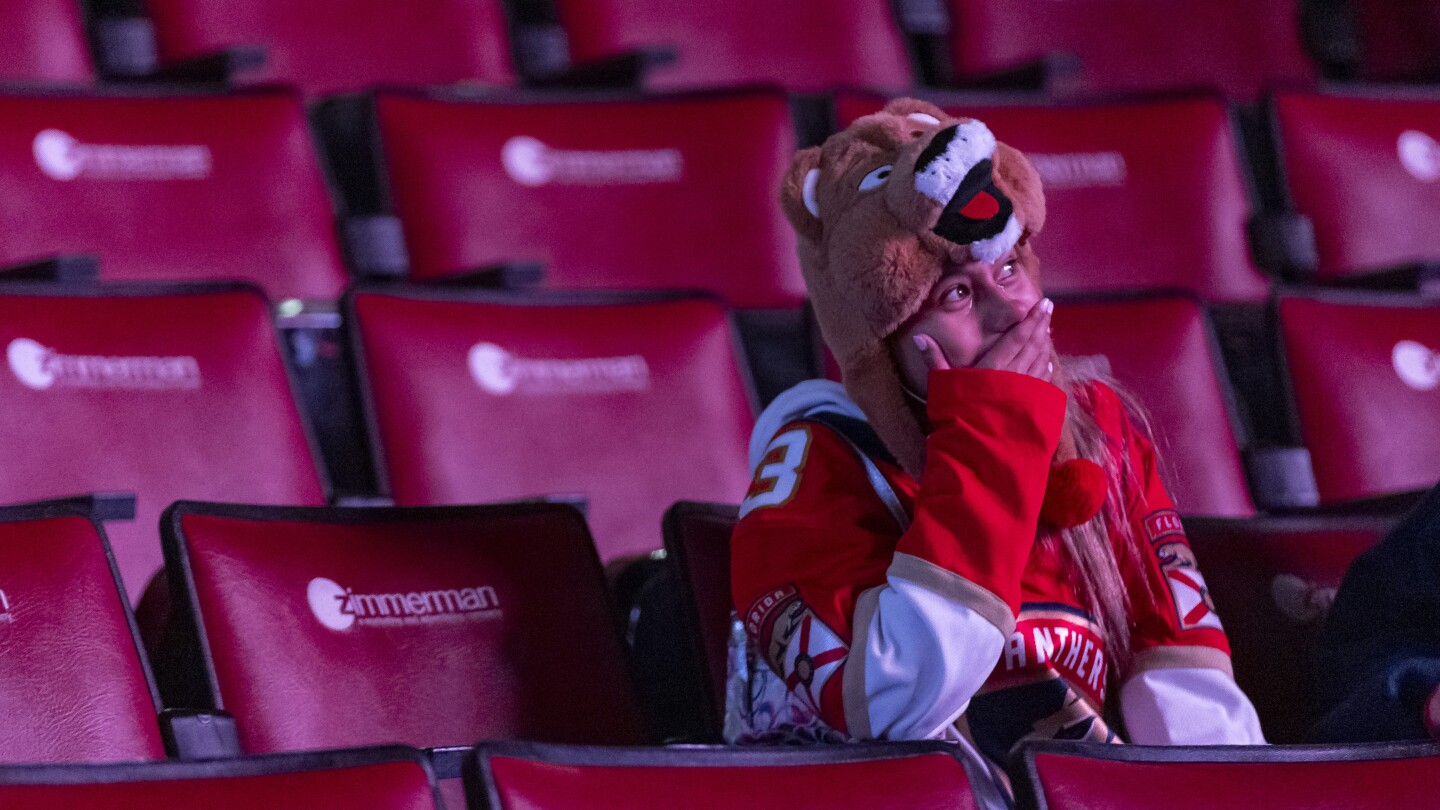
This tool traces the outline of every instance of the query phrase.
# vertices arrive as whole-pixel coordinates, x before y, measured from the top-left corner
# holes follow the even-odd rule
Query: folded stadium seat
[[[1057,293],[1158,289],[1187,290],[1208,301],[1260,302],[1267,297],[1267,283],[1250,258],[1245,229],[1251,210],[1239,149],[1226,106],[1216,98],[1204,97],[1138,102],[1073,105],[1000,103],[996,96],[926,96],[953,114],[983,120],[999,139],[1025,152],[1044,182],[1049,216],[1037,243],[1046,291]],[[837,97],[837,120],[840,127],[883,107],[884,96],[845,92]]]
[[[1300,440],[1309,452],[1321,506],[1377,498],[1428,489],[1440,478],[1440,349],[1440,302],[1399,294],[1344,292],[1289,293],[1279,296],[1277,303],[1280,339]]]
[[[1020,797],[1019,806],[1031,810],[1076,810],[1101,807],[1116,810],[1162,807],[1184,810],[1218,807],[1287,810],[1340,807],[1357,810],[1404,807],[1435,807],[1435,784],[1440,775],[1440,743],[1410,742],[1344,746],[1137,746],[1049,741],[1025,743],[1012,761],[1011,778]]]
[[[645,84],[651,89],[712,87],[764,84],[800,91],[818,91],[840,86],[908,87],[915,83],[904,39],[888,2],[884,0],[849,0],[840,4],[823,0],[795,0],[779,5],[758,0],[742,0],[721,4],[657,4],[636,0],[553,0],[554,10],[568,46],[569,61],[576,65],[613,59],[621,54],[662,49],[672,52],[674,60],[647,71]]]
[[[1304,741],[1315,719],[1312,686],[1318,676],[1312,665],[1316,638],[1341,579],[1356,556],[1371,547],[1395,521],[1391,516],[1289,516],[1248,519],[1184,518],[1185,528],[1230,641],[1235,679],[1255,705],[1269,743],[1292,743]]]
[[[663,511],[676,500],[736,498],[749,485],[745,451],[753,416],[725,310],[711,299],[662,295],[550,293],[515,294],[420,289],[357,291],[348,298],[347,308],[384,489],[400,505],[467,503],[553,494],[584,496],[602,560],[649,552],[661,546],[656,530]]]
[[[1251,516],[1256,510],[1248,489],[1241,452],[1249,445],[1236,421],[1232,398],[1204,309],[1191,297],[1159,295],[1146,297],[1058,300],[1053,319],[1053,339],[1058,352],[1072,357],[1081,371],[1086,368],[1112,376],[1137,399],[1147,413],[1161,459],[1161,476],[1182,515]]]
[[[1252,100],[1270,85],[1312,84],[1317,74],[1301,45],[1299,0],[1275,0],[1259,3],[1242,0],[1180,0],[1160,6],[1142,0],[1096,0],[1038,4],[1014,0],[945,0],[950,15],[948,47],[955,82],[970,82],[1049,61],[1054,67],[1045,78],[1045,89],[1058,96],[1184,89],[1217,90],[1239,100]]]
[[[388,92],[357,101],[366,123],[330,149],[339,177],[383,177],[385,188],[351,194],[350,210],[396,216],[402,226],[410,279],[443,280],[503,263],[539,263],[546,287],[704,290],[718,294],[741,311],[739,324],[764,399],[814,373],[813,344],[802,309],[805,294],[792,233],[774,196],[796,146],[791,100],[779,91],[759,90],[720,94],[580,101],[532,95],[485,98]],[[336,121],[348,108],[337,101],[325,117]],[[354,158],[378,143],[378,151],[357,167]]]
[[[662,795],[664,805],[708,810],[738,807],[782,807],[806,810],[849,808],[896,808],[969,810],[979,807],[957,745],[933,741],[750,748],[691,746],[667,748],[609,748],[511,743],[486,743],[478,745],[465,773],[471,807],[489,810],[546,810],[576,807],[626,808],[655,806]]]
[[[110,810],[150,810],[157,807],[202,808],[209,810],[387,810],[438,810],[445,807],[435,793],[434,779],[421,753],[409,748],[390,746],[191,762],[135,763],[96,765],[0,765],[0,807],[31,810],[66,810],[77,807],[92,807]]]
[[[254,0],[240,4],[217,4],[200,0],[142,0],[151,23],[160,66],[254,46],[264,49],[264,65],[241,73],[235,78],[248,83],[281,82],[298,87],[311,96],[384,84],[433,85],[466,82],[507,85],[514,81],[503,0],[412,0],[403,4],[378,0],[310,0],[301,4],[282,0]]]
[[[1413,271],[1418,264],[1440,265],[1440,230],[1433,226],[1440,218],[1440,93],[1380,95],[1373,91],[1366,95],[1279,94],[1272,102],[1273,124],[1287,208],[1308,219],[1315,233],[1312,254],[1288,257],[1293,270],[1313,280],[1325,282],[1345,281],[1384,271]]]
[[[92,64],[86,40],[80,4],[74,0],[3,0],[0,4],[0,81],[23,81],[87,83],[92,80]]]
[[[257,503],[324,504],[327,491],[312,456],[307,427],[298,409],[265,298],[253,288],[230,285],[126,285],[82,287],[36,284],[0,285],[0,345],[7,347],[8,373],[0,374],[0,496],[11,501],[60,497],[78,492],[129,491],[139,495],[135,522],[112,523],[107,530],[127,590],[136,597],[162,561],[156,530],[159,514],[170,503],[181,498],[242,499]]]
[[[165,755],[157,718],[158,700],[105,537],[99,526],[78,508],[35,504],[0,508],[0,642],[4,651],[0,662],[0,762],[84,762],[159,759]]]

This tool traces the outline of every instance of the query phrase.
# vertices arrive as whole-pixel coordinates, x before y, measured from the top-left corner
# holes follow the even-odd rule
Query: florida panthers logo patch
[[[841,666],[848,654],[848,646],[804,604],[793,587],[786,587],[760,598],[747,612],[746,624],[753,637],[764,640],[762,652],[773,671],[783,680],[787,692],[814,713],[819,714],[821,691],[830,678]]]
[[[1177,615],[1178,627],[1182,630],[1208,628],[1218,630],[1223,630],[1220,620],[1204,579],[1199,570],[1192,550],[1185,541],[1163,543],[1157,550],[1162,572],[1173,597]]]

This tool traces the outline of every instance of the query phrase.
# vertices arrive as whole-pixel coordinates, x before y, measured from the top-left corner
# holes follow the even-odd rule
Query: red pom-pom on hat
[[[1051,468],[1040,516],[1043,523],[1057,530],[1067,529],[1085,523],[1094,517],[1102,507],[1107,494],[1108,484],[1106,472],[1099,465],[1087,459],[1072,459]]]

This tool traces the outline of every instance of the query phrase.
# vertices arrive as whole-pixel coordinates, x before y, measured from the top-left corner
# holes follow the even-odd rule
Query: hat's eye
[[[865,191],[876,188],[886,183],[890,174],[892,169],[892,165],[886,165],[878,168],[867,174],[860,182],[858,187],[859,191]]]

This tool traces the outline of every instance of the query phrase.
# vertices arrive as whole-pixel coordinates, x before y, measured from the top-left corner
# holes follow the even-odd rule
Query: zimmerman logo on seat
[[[1396,373],[1404,384],[1417,391],[1430,391],[1440,388],[1440,353],[1416,341],[1402,340],[1397,343],[1392,351],[1392,365]]]
[[[1400,161],[1407,172],[1422,182],[1431,182],[1440,181],[1440,143],[1426,133],[1414,130],[1407,130],[1400,135],[1397,142],[1397,149]]]
[[[482,342],[472,347],[468,356],[468,365],[472,377],[483,390],[492,395],[606,393],[642,391],[650,387],[650,372],[644,357],[637,355],[602,358],[556,359],[534,359],[518,357],[494,343]]]
[[[83,143],[64,131],[47,128],[36,135],[31,143],[34,160],[41,171],[53,180],[65,182],[81,179],[106,180],[193,180],[207,178],[212,173],[213,163],[211,150],[203,145],[123,145]]]
[[[356,593],[327,578],[317,577],[308,582],[306,596],[310,609],[320,623],[331,630],[344,631],[358,624],[362,626],[398,626],[499,618],[502,613],[496,592],[491,586],[390,593]]]
[[[532,137],[518,136],[508,140],[501,149],[501,162],[511,179],[523,186],[537,187],[549,184],[578,185],[625,185],[666,183],[679,181],[683,175],[684,161],[679,149],[586,151],[555,149]]]
[[[190,390],[200,388],[202,380],[197,360],[190,356],[160,357],[124,357],[62,354],[29,338],[15,338],[8,344],[7,357],[11,371],[22,384],[34,390],[45,390],[58,387],[96,389]]]

